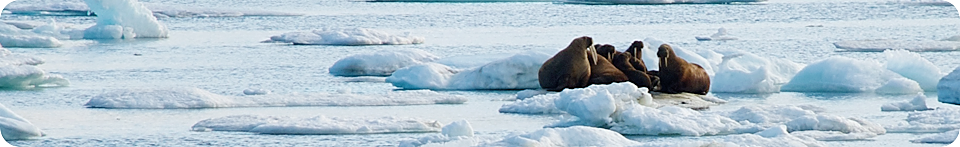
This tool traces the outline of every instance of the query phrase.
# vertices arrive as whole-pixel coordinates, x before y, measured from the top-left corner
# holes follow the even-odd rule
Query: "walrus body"
[[[596,57],[596,59],[590,59],[596,61],[596,64],[591,65],[590,70],[590,77],[589,84],[610,84],[616,82],[624,82],[630,79],[620,70],[610,62],[607,58],[603,57],[589,56],[592,57]],[[612,45],[608,49],[613,50]]]
[[[626,53],[618,54],[613,57],[612,61],[614,65],[622,72],[627,76],[629,81],[638,87],[647,87],[651,91],[655,90],[657,86],[652,82],[650,78],[646,72],[634,68],[633,64],[628,60],[636,60],[631,53],[627,52]]]
[[[582,88],[588,86],[589,84],[591,73],[591,65],[596,64],[595,60],[591,60],[590,58],[598,58],[593,56],[595,56],[592,38],[584,36],[574,39],[568,46],[546,61],[539,70],[538,75],[538,79],[541,87],[546,90],[551,91],[561,91],[566,88]]]
[[[709,76],[703,68],[699,65],[690,63],[676,56],[673,49],[668,44],[664,44],[659,47],[658,53],[659,61],[660,61],[659,66],[660,92],[673,94],[685,92],[704,95],[708,93],[710,84]]]

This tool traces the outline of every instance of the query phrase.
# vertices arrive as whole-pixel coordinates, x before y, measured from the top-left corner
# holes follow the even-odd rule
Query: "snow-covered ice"
[[[549,128],[536,131],[530,133],[506,137],[501,141],[496,142],[482,146],[633,146],[642,145],[642,143],[627,139],[618,133],[609,130],[591,127],[579,126],[572,126],[574,127],[562,128]]]
[[[309,118],[278,117],[272,116],[244,115],[234,115],[223,117],[203,120],[195,124],[191,129],[197,131],[232,131],[249,132],[265,134],[283,134],[306,135],[327,135],[350,134],[372,134],[395,133],[412,133],[435,132],[440,131],[441,126],[437,121],[425,120],[413,118],[384,117],[380,118],[348,118],[317,116]]]
[[[953,131],[949,131],[937,134],[924,137],[911,140],[909,141],[916,143],[934,143],[949,144],[953,143],[958,140],[958,135],[960,135],[960,130],[951,130]]]
[[[771,93],[780,92],[780,86],[789,82],[805,65],[793,62],[788,60],[776,58],[764,58],[748,52],[736,50],[738,51],[724,51],[722,55],[724,58],[718,66],[717,72],[715,76],[711,78],[711,92],[730,93]]]
[[[895,125],[885,126],[889,133],[938,133],[951,130],[960,129],[960,110],[956,109],[940,107],[934,110],[928,111],[922,111],[910,112],[905,121]]]
[[[84,31],[84,38],[89,39],[101,39],[144,38],[165,38],[168,34],[168,29],[158,21],[151,11],[145,6],[136,0],[84,0],[91,10],[97,14],[97,24],[85,30]]]
[[[4,21],[0,21],[0,23],[11,25],[21,29],[32,29],[40,26],[47,25],[47,22],[31,21],[24,21],[6,20],[2,20]]]
[[[548,91],[541,89],[526,89],[528,90],[524,90],[517,92],[517,94],[515,98],[517,100],[522,100],[536,96],[548,93]]]
[[[834,43],[835,47],[840,51],[861,52],[881,52],[887,50],[891,50],[900,49],[919,52],[940,51],[955,51],[960,50],[960,42],[952,41],[915,41],[893,40],[859,40],[855,41],[843,41]]]
[[[62,86],[69,86],[69,81],[60,75],[52,74],[48,74],[43,70],[36,66],[43,63],[43,59],[17,54],[15,54],[4,48],[0,48],[0,88],[25,88],[51,85]]]
[[[917,82],[924,91],[936,91],[939,79],[944,76],[939,67],[921,56],[917,53],[911,52],[904,50],[888,50],[883,53],[886,57],[885,67],[890,70],[899,74],[904,77]]]
[[[719,28],[718,31],[710,36],[699,36],[695,37],[697,40],[702,41],[721,41],[734,40],[738,40],[738,38],[733,36],[729,36],[729,34],[725,28]]]
[[[922,93],[918,93],[912,100],[908,101],[900,102],[888,103],[881,106],[881,110],[884,111],[922,111],[929,110],[931,109],[927,107],[926,102],[926,96]]]
[[[364,28],[324,28],[307,32],[292,32],[270,37],[271,40],[263,41],[267,43],[271,42],[290,43],[297,45],[395,45],[416,44],[420,44],[424,42],[424,37],[417,36],[413,36],[408,32],[401,35],[395,35],[382,31]]]
[[[781,89],[782,91],[803,92],[873,92],[879,88],[886,86],[886,89],[912,89],[917,90],[921,89],[916,85],[908,84],[902,84],[902,82],[888,82],[895,79],[904,77],[883,67],[878,61],[872,60],[861,60],[845,57],[835,56],[811,64],[805,67],[799,72],[786,84]],[[914,93],[921,91],[908,91]],[[906,93],[901,91],[900,93]]]
[[[436,92],[423,90],[390,92],[381,94],[328,93],[288,94],[255,95],[241,96],[226,96],[209,92],[198,88],[151,88],[149,89],[122,89],[110,90],[94,96],[85,104],[86,107],[97,108],[130,109],[176,109],[199,108],[246,107],[275,107],[298,106],[393,106],[439,104],[462,104],[468,100],[461,96],[442,94]]]
[[[943,103],[956,104],[960,105],[960,66],[948,74],[940,79],[937,85],[938,93],[938,101]]]
[[[159,17],[227,17],[250,16],[298,16],[303,14],[258,10],[230,9],[208,8],[181,6],[156,3],[142,3],[152,11],[153,15]],[[82,16],[91,15],[89,6],[83,3],[69,2],[60,2],[56,3],[49,3],[41,5],[17,5],[9,6],[5,9],[14,14],[39,15],[80,15]]]
[[[27,120],[15,113],[8,108],[2,104],[0,104],[0,134],[2,134],[3,140],[20,140],[33,138],[42,136],[42,131]]]
[[[12,25],[0,24],[0,43],[4,47],[13,47],[36,48],[53,48],[62,46],[60,40],[54,37],[46,36],[37,34],[27,30],[23,30]]]
[[[560,0],[559,2],[567,3],[580,4],[723,4],[741,2],[763,2],[768,0]]]
[[[339,60],[328,70],[332,75],[339,76],[389,76],[397,70],[406,67],[435,61],[440,58],[426,51],[415,49],[399,49],[395,50],[385,50],[375,51],[371,53],[352,55]]]
[[[519,99],[512,103],[508,103],[501,106],[498,111],[501,113],[506,113],[529,114],[563,114],[564,112],[558,109],[554,103],[560,97],[558,93],[554,93],[550,94],[546,94],[536,95],[529,98]]]
[[[538,77],[537,73],[542,63],[551,57],[550,55],[538,52],[523,52],[510,57],[492,62],[479,67],[460,71],[448,66],[436,63],[428,63],[408,67],[398,70],[385,80],[395,86],[405,89],[445,89],[466,90],[489,89],[539,89]]]

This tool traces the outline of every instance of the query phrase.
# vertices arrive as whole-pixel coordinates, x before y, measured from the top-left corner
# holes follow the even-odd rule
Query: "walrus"
[[[620,53],[621,52],[617,51],[613,45],[608,44],[598,45],[595,45],[596,49],[596,53],[600,56],[601,56],[607,59],[608,60],[612,60],[613,56]]]
[[[595,64],[591,65],[589,83],[592,84],[610,84],[616,82],[624,82],[630,80],[627,76],[612,64],[608,58],[600,57],[594,52],[591,53],[595,55],[589,56],[594,58],[589,60],[597,62]],[[611,45],[600,46],[614,51]]]
[[[643,42],[639,41],[634,41],[628,48],[625,52],[627,53],[631,53],[636,60],[629,60],[635,69],[646,72],[648,69],[642,59],[642,49],[644,46]]]
[[[597,64],[596,60],[592,60],[597,58],[595,53],[592,38],[585,36],[574,39],[565,49],[564,49],[543,63],[538,72],[538,80],[542,88],[549,91],[561,91],[566,88],[579,88],[588,87],[591,73],[591,66]]]
[[[627,52],[615,55],[612,60],[612,64],[616,67],[627,76],[629,81],[638,87],[647,87],[649,91],[654,91],[657,86],[652,82],[650,78],[646,72],[633,68],[636,66],[631,65],[632,63],[628,60],[636,60],[631,53]]]
[[[660,92],[673,94],[685,92],[704,95],[708,93],[710,84],[710,80],[708,75],[701,65],[689,63],[683,59],[677,57],[672,47],[666,44],[662,44],[659,48],[657,54],[659,58],[659,64]]]

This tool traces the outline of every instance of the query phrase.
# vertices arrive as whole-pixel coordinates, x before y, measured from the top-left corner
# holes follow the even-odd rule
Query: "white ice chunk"
[[[946,76],[942,77],[939,81],[937,86],[938,92],[938,101],[943,103],[956,104],[960,105],[960,66],[951,72]]]
[[[57,38],[49,36],[38,34],[32,31],[28,30],[23,30],[12,25],[0,24],[0,43],[4,47],[13,47],[36,48],[53,48],[62,46],[62,44]]]
[[[860,60],[844,57],[837,56],[828,58],[809,65],[805,67],[799,72],[785,85],[781,89],[782,91],[803,92],[872,92],[886,84],[891,80],[903,77],[898,74],[884,68],[877,61],[869,60]],[[917,86],[910,89],[920,89]]]
[[[915,41],[893,40],[860,40],[856,41],[843,41],[834,43],[835,47],[841,50],[838,51],[863,52],[881,52],[887,50],[906,50],[919,52],[932,51],[955,51],[960,50],[960,42],[952,41]]]
[[[911,140],[910,141],[914,143],[932,143],[951,144],[958,140],[958,135],[960,135],[960,130],[951,130],[953,131],[949,131],[933,135],[915,139]]]
[[[270,94],[271,92],[270,90],[264,89],[247,89],[243,91],[243,94],[248,95],[263,95]]]
[[[42,136],[42,131],[27,120],[15,113],[2,104],[0,104],[0,135],[1,133],[4,140],[20,140],[33,138]]]
[[[780,86],[789,82],[804,66],[804,65],[783,59],[775,58],[764,58],[748,52],[742,51],[728,51],[724,53],[724,59],[718,68],[716,75],[711,78],[711,92],[730,93],[771,93],[780,92]]]
[[[4,48],[0,48],[0,88],[24,88],[42,86],[46,85],[67,86],[69,85],[69,81],[61,76],[54,74],[47,74],[46,72],[35,65],[41,64],[44,62],[39,58],[26,56],[12,53]]]
[[[285,134],[308,135],[327,135],[350,134],[372,134],[395,133],[409,133],[436,132],[440,131],[441,127],[439,123],[434,121],[411,118],[385,117],[379,118],[346,118],[319,116],[301,119],[285,117],[243,115],[206,119],[195,124],[191,129],[199,131],[237,131],[267,134]]]
[[[652,4],[723,4],[739,2],[763,2],[768,0],[561,0],[560,2],[566,3],[579,4],[641,4],[645,5]]]
[[[883,52],[887,60],[884,66],[888,69],[901,75],[918,83],[923,90],[928,91],[936,91],[937,84],[940,78],[944,76],[939,67],[921,56],[917,53],[910,52],[905,50],[888,50]]]
[[[518,100],[515,102],[502,105],[498,112],[502,113],[506,113],[529,114],[563,114],[564,112],[558,109],[556,105],[555,106],[555,101],[560,98],[559,93],[552,93],[550,94],[546,94],[538,95],[520,100]]]
[[[142,3],[152,11],[153,15],[157,17],[226,17],[249,16],[298,16],[303,14],[281,12],[261,10],[235,9],[230,9],[210,8],[170,5],[155,3]],[[9,6],[5,9],[15,14],[36,15],[76,15],[85,16],[93,14],[89,13],[90,9],[86,4],[73,2],[57,2],[55,3],[51,3],[36,5],[17,5]]]
[[[159,23],[150,10],[142,4],[134,0],[84,0],[93,12],[97,13],[97,25],[91,27],[84,31],[84,38],[91,39],[110,39],[133,38],[137,37],[144,38],[166,38],[168,31],[166,27]]]
[[[47,23],[46,22],[32,21],[24,21],[6,20],[2,20],[4,21],[0,21],[0,23],[9,24],[7,25],[12,25],[20,29],[33,29],[40,26],[47,25]]]
[[[577,126],[565,128],[547,128],[530,133],[507,137],[501,141],[482,146],[524,146],[528,147],[541,146],[634,146],[641,145],[641,143],[626,138],[620,134],[609,130],[591,127]]]
[[[386,50],[376,51],[372,53],[368,53],[349,56],[338,61],[328,70],[332,75],[339,76],[389,76],[398,69],[410,66],[434,61],[440,58],[423,50],[413,49],[405,50]]]
[[[710,36],[699,36],[695,37],[697,40],[702,41],[721,41],[734,40],[738,40],[738,38],[733,36],[729,36],[729,34],[726,29],[721,27],[721,28],[718,29],[717,33],[714,34]]]
[[[922,111],[929,110],[931,109],[927,107],[926,102],[926,96],[922,93],[918,93],[912,100],[903,102],[888,103],[881,106],[881,110],[884,111]]]
[[[541,89],[535,89],[537,90],[531,89],[526,89],[528,90],[524,90],[517,92],[516,100],[522,100],[533,97],[538,95],[542,95],[548,93],[548,91]]]
[[[423,43],[425,39],[422,37],[416,36],[412,36],[408,33],[404,33],[403,35],[395,35],[385,32],[373,29],[359,28],[346,29],[328,28],[323,28],[325,29],[314,30],[310,32],[292,32],[270,37],[270,39],[264,42],[273,42],[292,43],[296,45],[394,45],[417,44]]]
[[[919,82],[905,78],[895,78],[888,81],[880,87],[875,90],[876,93],[881,94],[911,94],[920,92],[924,91],[920,86]]]
[[[951,130],[960,129],[960,110],[941,107],[931,111],[918,111],[909,113],[905,123],[902,123],[895,125],[884,127],[891,133],[937,133]]]
[[[276,107],[299,106],[393,106],[439,104],[461,104],[466,102],[466,98],[460,96],[448,95],[425,90],[392,92],[381,94],[326,93],[298,94],[287,94],[253,95],[237,97],[220,95],[196,88],[155,88],[151,89],[120,89],[109,91],[93,96],[85,105],[86,107],[97,108],[128,109],[176,109],[199,108],[246,107]]]
[[[473,137],[474,135],[473,129],[469,122],[465,120],[459,120],[461,121],[456,121],[451,123],[447,125],[442,128],[442,134],[448,137],[458,137],[462,136],[467,137]]]
[[[538,77],[537,73],[542,63],[552,56],[537,52],[525,52],[504,59],[498,60],[476,68],[459,71],[455,70],[448,66],[434,63],[429,63],[412,66],[398,70],[385,80],[397,87],[405,89],[439,89],[443,90],[447,89],[464,90],[493,89],[539,89]]]

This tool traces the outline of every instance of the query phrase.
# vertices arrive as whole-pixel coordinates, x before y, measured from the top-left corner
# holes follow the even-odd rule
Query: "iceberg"
[[[955,143],[958,139],[958,135],[960,135],[960,130],[951,130],[953,131],[949,131],[933,135],[915,139],[911,140],[910,141],[914,143],[931,143],[950,144]]]
[[[91,11],[97,13],[97,24],[85,30],[84,31],[84,38],[89,39],[111,39],[149,38],[166,38],[168,31],[166,27],[159,23],[150,10],[142,4],[134,0],[85,0],[87,6],[90,6]]]
[[[831,57],[806,66],[800,71],[786,84],[782,86],[781,91],[802,92],[873,92],[882,87],[888,87],[886,89],[914,89],[913,91],[897,92],[898,93],[916,93],[920,89],[918,85],[908,84],[902,84],[902,82],[888,82],[895,79],[909,80],[898,74],[885,68],[876,61],[870,60],[860,60],[844,57]]]
[[[955,51],[960,50],[960,42],[952,41],[915,41],[893,40],[858,40],[854,41],[843,41],[834,43],[834,46],[839,49],[836,51],[855,52],[881,52],[887,50],[907,50],[917,52],[951,51]]]
[[[228,17],[251,16],[299,16],[304,14],[257,10],[225,9],[192,7],[162,4],[156,3],[142,3],[152,11],[152,15],[159,17]],[[29,15],[57,15],[80,16],[99,15],[91,12],[87,4],[72,2],[59,2],[57,3],[50,3],[43,5],[17,5],[9,6],[4,9],[14,14]]]
[[[773,93],[780,92],[780,87],[790,81],[805,65],[783,59],[775,58],[764,58],[748,52],[736,50],[724,52],[723,57],[725,57],[718,66],[717,73],[711,80],[711,92],[724,93]]]
[[[960,66],[948,74],[940,79],[937,85],[938,93],[938,101],[944,103],[955,104],[960,105]]]
[[[108,91],[93,96],[84,106],[91,108],[130,109],[187,109],[210,108],[241,107],[278,107],[301,106],[394,106],[440,104],[462,104],[468,100],[462,96],[448,95],[426,90],[390,92],[382,94],[325,93],[297,94],[282,94],[235,96],[226,96],[213,93],[197,88],[153,88],[151,89],[120,89]]]
[[[537,72],[544,62],[552,56],[537,52],[523,52],[507,58],[491,62],[480,67],[459,71],[445,65],[434,63],[429,63],[412,66],[400,69],[385,80],[397,87],[405,89],[423,89],[446,90],[476,90],[499,89],[539,89],[538,76]]]
[[[736,3],[759,2],[764,2],[768,0],[561,0],[557,2],[576,4],[627,4],[650,5],[673,4],[723,4]]]
[[[0,132],[4,140],[21,140],[33,138],[42,136],[42,131],[27,120],[20,116],[15,113],[2,104],[0,104]]]
[[[48,74],[43,70],[36,66],[43,63],[43,59],[16,54],[15,54],[4,48],[0,48],[0,88],[21,88],[38,87],[50,85],[63,86],[69,86],[69,81],[60,75],[52,74]]]
[[[385,32],[373,29],[359,28],[346,29],[328,28],[323,28],[325,29],[314,30],[310,32],[292,32],[270,37],[270,40],[262,41],[266,43],[274,42],[285,43],[292,43],[295,45],[354,45],[395,45],[418,44],[424,43],[424,37],[412,36],[408,32],[403,35],[395,35]]]
[[[699,41],[723,41],[734,40],[738,40],[738,38],[737,37],[729,36],[726,29],[724,28],[719,28],[717,33],[714,34],[710,36],[700,36],[694,37]]]
[[[941,71],[939,67],[921,56],[917,53],[910,52],[905,50],[888,50],[883,52],[883,53],[887,60],[884,66],[888,69],[899,74],[904,77],[917,82],[924,91],[937,91],[937,84],[944,75]]]
[[[941,107],[937,109],[929,111],[922,111],[910,112],[906,120],[898,124],[884,127],[891,133],[938,133],[951,130],[960,129],[960,110]]]
[[[439,57],[425,51],[416,49],[411,49],[407,50],[387,50],[375,51],[372,53],[368,53],[348,56],[348,57],[338,60],[329,70],[330,74],[337,76],[389,76],[398,69],[410,66],[436,61]]]
[[[387,117],[377,118],[348,118],[317,116],[309,118],[300,118],[250,115],[234,115],[223,117],[203,120],[195,124],[191,129],[195,131],[229,131],[248,132],[264,134],[317,135],[365,134],[406,133],[440,132],[441,126],[437,121],[425,120],[410,118]]]

